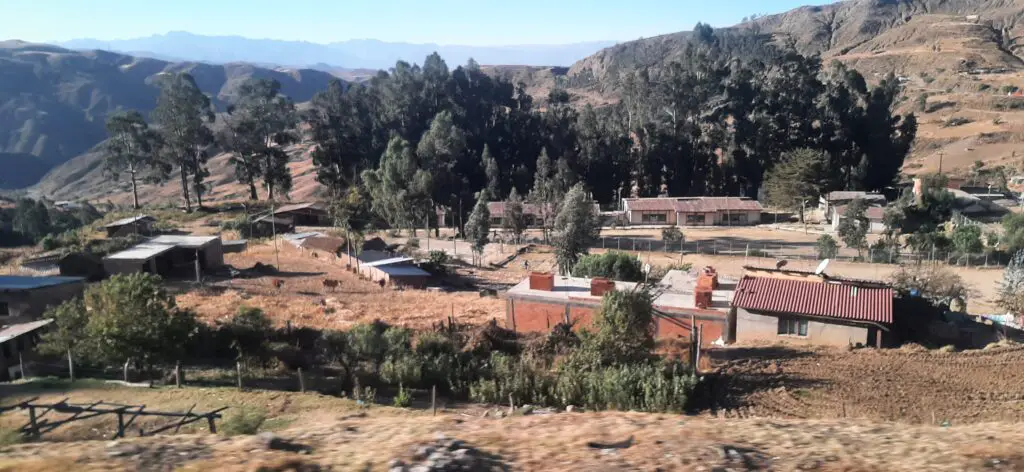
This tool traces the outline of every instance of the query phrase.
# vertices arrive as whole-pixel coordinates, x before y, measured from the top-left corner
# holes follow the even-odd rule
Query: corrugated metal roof
[[[174,244],[163,244],[143,243],[126,250],[122,251],[106,256],[103,260],[131,260],[144,261],[160,255],[176,247]]]
[[[0,276],[0,291],[15,291],[30,290],[71,283],[77,283],[82,282],[86,279],[80,277],[54,276],[43,276],[39,277],[33,276]]]
[[[139,216],[131,217],[118,220],[104,226],[106,228],[113,228],[127,225],[142,221],[155,221],[155,218],[148,215],[141,215]]]
[[[417,267],[411,266],[390,266],[386,265],[375,267],[379,270],[386,273],[391,276],[429,276],[431,274]]]
[[[625,199],[625,205],[628,210],[637,211],[695,212],[740,211],[759,211],[763,209],[762,205],[758,201],[740,197],[696,197],[666,198],[651,198]]]
[[[732,303],[739,308],[777,313],[787,313],[826,317],[847,320],[891,324],[893,319],[893,292],[892,288],[866,287],[843,283],[817,282],[765,277],[743,277],[738,285]]]
[[[847,200],[862,199],[870,201],[879,201],[877,200],[885,201],[884,195],[876,193],[871,193],[864,191],[834,191],[827,194],[826,199],[829,201],[842,201]]]
[[[884,220],[885,207],[870,206],[865,209],[865,217],[870,221],[880,222]],[[843,217],[849,205],[844,205],[835,207],[835,213],[840,216]]]
[[[300,210],[313,210],[326,212],[326,205],[321,202],[308,202],[306,203],[301,203],[286,205],[280,207],[274,210],[274,214],[277,215],[284,213]]]
[[[397,264],[410,262],[414,259],[406,257],[393,257],[395,258],[384,259],[371,262],[367,262],[362,264],[363,266],[370,267],[378,267]]]
[[[4,326],[0,331],[0,343],[4,343],[17,337],[31,332],[43,327],[53,322],[53,319],[46,319],[29,322]]]
[[[317,236],[304,239],[300,245],[303,248],[320,250],[332,253],[336,253],[344,249],[346,245],[346,242],[344,238],[326,236],[322,237]]]
[[[162,235],[147,241],[147,244],[170,245],[185,248],[194,249],[201,248],[220,239],[220,236],[205,236],[183,235]]]

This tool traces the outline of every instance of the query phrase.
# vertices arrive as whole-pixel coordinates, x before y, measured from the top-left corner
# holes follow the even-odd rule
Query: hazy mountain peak
[[[147,37],[115,40],[79,39],[59,43],[72,49],[107,49],[123,52],[150,54],[157,57],[176,58],[214,63],[247,62],[293,66],[307,66],[313,64],[328,64],[335,67],[385,69],[391,67],[398,60],[420,63],[429,54],[437,52],[452,64],[464,64],[470,57],[482,64],[506,64],[567,66],[603,48],[614,45],[616,41],[604,41],[558,45],[528,45],[484,46],[421,44],[390,42],[369,38],[348,40],[322,44],[300,41],[246,38],[239,36],[210,36],[181,31],[172,31]]]

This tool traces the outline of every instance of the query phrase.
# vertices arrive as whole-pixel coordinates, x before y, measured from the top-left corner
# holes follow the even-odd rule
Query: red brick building
[[[592,279],[556,276],[545,273],[534,273],[506,293],[506,326],[518,332],[547,332],[558,323],[573,323],[578,330],[590,326],[604,294],[611,290],[633,290],[636,283],[610,281],[606,279]],[[729,341],[729,312],[736,281],[719,279],[716,274],[705,283],[701,275],[672,270],[663,280],[659,288],[661,292],[654,300],[656,337],[660,339],[689,338],[694,323],[703,329],[703,344],[708,345],[718,340]]]

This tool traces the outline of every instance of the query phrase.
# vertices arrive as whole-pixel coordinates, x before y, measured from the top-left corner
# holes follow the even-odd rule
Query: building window
[[[747,221],[747,215],[744,213],[729,213],[728,216],[728,222],[732,224],[745,224]]]
[[[6,302],[0,301],[0,316],[10,316],[10,308],[8,303]]]
[[[704,225],[706,222],[706,218],[705,214],[687,214],[685,220],[687,225]]]
[[[642,223],[667,223],[667,214],[663,213],[642,213]]]
[[[778,335],[798,336],[807,337],[808,324],[807,320],[791,318],[778,318]]]

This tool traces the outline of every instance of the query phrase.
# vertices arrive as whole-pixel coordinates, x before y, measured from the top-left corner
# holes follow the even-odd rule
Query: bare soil
[[[454,315],[459,323],[482,324],[494,318],[504,319],[504,303],[495,297],[482,297],[475,291],[439,292],[385,288],[352,274],[328,255],[305,252],[286,242],[278,242],[276,257],[273,243],[254,244],[244,253],[225,255],[225,262],[239,269],[251,268],[258,262],[277,266],[279,273],[217,282],[208,288],[190,289],[177,296],[178,305],[196,310],[200,318],[208,322],[226,321],[236,313],[239,306],[259,307],[280,326],[290,322],[293,326],[330,329],[344,329],[356,323],[371,322],[378,319],[394,324],[414,328],[423,328]],[[324,289],[323,279],[339,280],[341,284],[337,289]],[[284,282],[279,290],[272,283],[275,278]]]
[[[948,352],[929,350],[913,345],[891,350],[863,349],[850,351],[833,348],[793,348],[782,345],[728,347],[709,352],[722,375],[714,387],[720,402],[714,410],[725,417],[764,417],[818,419],[848,419],[923,424],[961,424],[998,421],[1020,422],[1024,418],[1024,377],[1014,374],[1024,367],[1024,346],[1002,347],[976,351]]]

